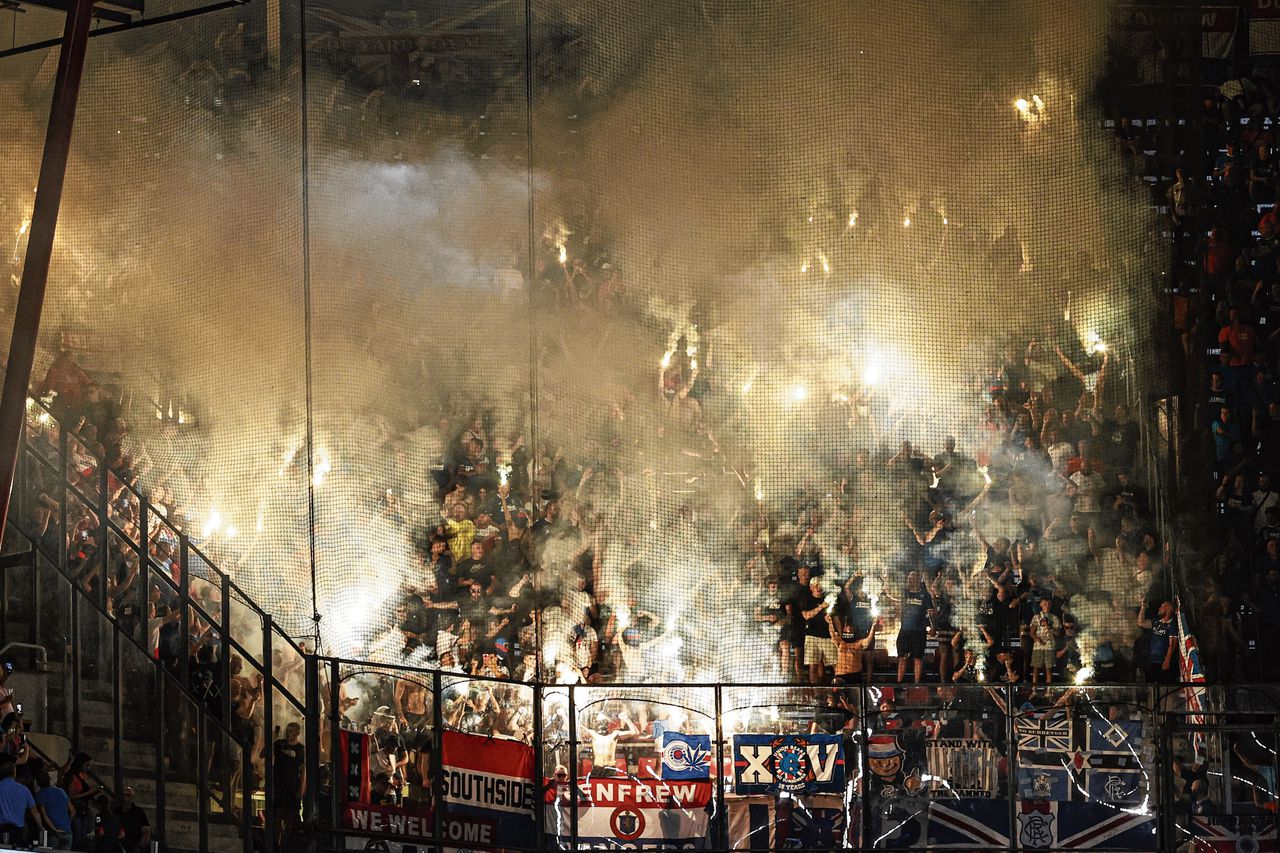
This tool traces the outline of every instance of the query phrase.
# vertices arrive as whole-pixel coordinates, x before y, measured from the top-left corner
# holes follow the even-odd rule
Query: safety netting
[[[346,657],[462,668],[477,674],[615,681],[786,681],[868,674],[966,681],[1164,678],[1139,624],[1170,624],[1157,442],[1145,404],[1163,380],[1154,339],[1155,216],[1099,102],[1115,5],[736,2],[306,2],[238,8],[92,41],[46,307],[37,390],[94,431],[90,439],[288,631]],[[18,274],[54,58],[47,52],[4,59],[5,129],[18,141],[0,183]]]

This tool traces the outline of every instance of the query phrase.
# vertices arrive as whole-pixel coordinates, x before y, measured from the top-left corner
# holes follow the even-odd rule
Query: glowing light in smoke
[[[26,234],[29,229],[31,222],[30,218],[24,218],[18,230],[18,236],[22,236]]]
[[[753,385],[753,381],[749,380],[742,385],[742,392],[744,395],[749,393]]]
[[[797,402],[802,401],[807,397],[807,390],[804,385],[799,384],[794,386],[791,393],[792,398]]]
[[[317,487],[322,485],[327,475],[332,470],[332,466],[327,456],[321,452],[320,459],[316,464],[313,476],[313,485]]]
[[[675,351],[669,349],[663,356],[660,363],[662,368],[665,369],[670,366],[671,360]]]
[[[871,602],[870,612],[873,618],[878,617],[882,614],[879,605],[879,600],[880,598],[878,594],[872,594],[870,597],[870,604]]]
[[[852,228],[856,226],[858,215],[857,211],[852,211],[849,215],[848,222],[848,226]]]
[[[562,242],[557,244],[558,260],[562,266],[567,264],[567,246]]]
[[[505,465],[497,465],[497,469],[499,478],[499,486],[505,486],[508,484],[509,476],[513,466],[509,464]]]
[[[673,635],[665,640],[661,645],[660,652],[663,657],[669,659],[674,659],[679,653],[683,645],[683,639],[678,635]]]
[[[1087,683],[1094,673],[1093,667],[1089,666],[1084,666],[1076,673],[1074,681],[1077,685],[1081,685]]]
[[[238,534],[238,529],[233,525],[229,525],[225,531],[225,536],[230,539],[235,538]]]
[[[261,533],[264,529],[265,521],[263,513],[260,510],[257,516],[255,528],[257,532]]]
[[[1096,353],[1100,354],[1107,351],[1107,346],[1096,332],[1091,331],[1087,334],[1085,348],[1088,353]]]
[[[984,481],[986,485],[991,485],[992,480],[989,474],[989,466],[979,466],[977,469]]]
[[[911,226],[911,220],[909,215],[904,216],[903,223],[903,227],[906,228]]]
[[[864,384],[869,386],[878,384],[883,379],[884,371],[884,367],[882,359],[878,355],[874,355],[869,358],[862,375],[862,380]]]
[[[631,615],[629,605],[623,604],[617,607],[615,612],[616,616],[616,627],[619,632],[625,630],[629,627]]]
[[[819,253],[818,257],[824,274],[829,275],[831,271],[831,267],[827,256],[823,253]]]
[[[755,482],[754,494],[757,501],[762,501],[764,498],[764,494],[761,482],[758,477]]]
[[[1022,120],[1029,124],[1034,124],[1045,119],[1046,104],[1039,95],[1032,95],[1030,101],[1022,97],[1013,100],[1013,106]]]
[[[208,538],[212,535],[218,533],[222,526],[222,517],[219,511],[215,508],[211,508],[206,522],[202,528],[202,538]]]

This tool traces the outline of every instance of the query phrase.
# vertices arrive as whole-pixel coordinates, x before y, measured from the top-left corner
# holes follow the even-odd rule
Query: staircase
[[[246,725],[227,726],[233,719],[230,662],[238,657],[248,686],[261,677],[265,694],[253,719],[259,733],[304,718],[300,686],[282,683],[274,671],[284,663],[299,672],[305,654],[223,573],[139,493],[117,476],[39,401],[29,400],[10,515],[0,556],[0,647],[18,643],[10,657],[27,685],[43,677],[45,688],[22,700],[37,732],[66,738],[50,758],[58,762],[81,750],[93,756],[92,770],[110,794],[130,785],[163,848],[174,853],[272,849],[270,834],[252,829],[259,814],[272,815],[272,795],[260,783],[271,775],[269,737],[246,744]],[[32,647],[44,649],[46,664]]]

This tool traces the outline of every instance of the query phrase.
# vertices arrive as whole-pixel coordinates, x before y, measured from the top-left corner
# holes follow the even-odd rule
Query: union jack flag
[[[1279,849],[1275,818],[1269,815],[1230,816],[1225,815],[1203,816],[1197,815],[1192,817],[1192,849],[1197,853],[1274,853]]]
[[[1197,641],[1190,628],[1179,598],[1176,603],[1180,658],[1180,675],[1183,682],[1190,685],[1203,684],[1206,680],[1200,657]],[[1194,725],[1204,725],[1206,719],[1204,713],[1205,690],[1201,687],[1189,686],[1183,689],[1184,701],[1189,712],[1188,722]],[[1207,760],[1207,744],[1203,731],[1192,732],[1191,743],[1196,760],[1200,762]]]

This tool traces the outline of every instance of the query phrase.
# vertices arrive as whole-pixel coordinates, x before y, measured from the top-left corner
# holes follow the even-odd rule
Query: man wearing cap
[[[401,774],[409,759],[407,748],[403,739],[396,730],[396,718],[390,706],[382,705],[373,713],[371,721],[373,725],[372,739],[376,747],[372,757],[372,772],[382,772],[387,774],[393,788],[398,787],[403,781]]]

